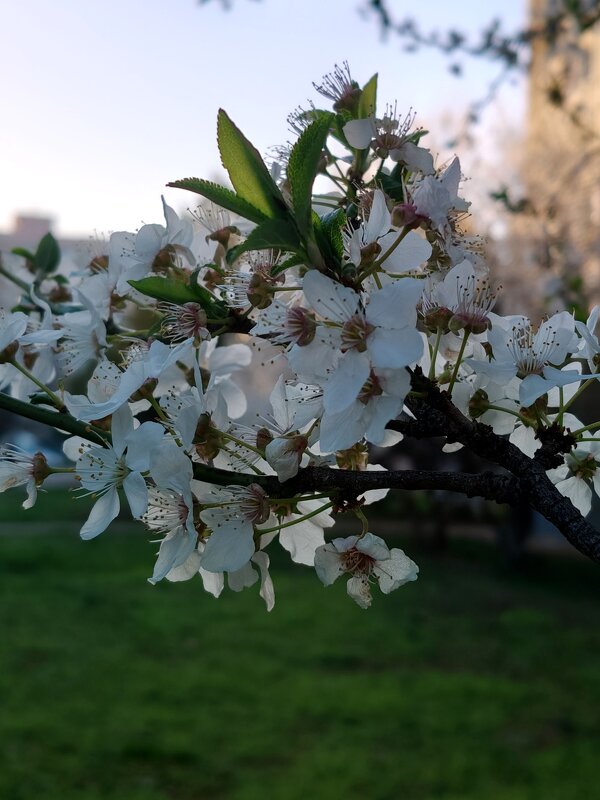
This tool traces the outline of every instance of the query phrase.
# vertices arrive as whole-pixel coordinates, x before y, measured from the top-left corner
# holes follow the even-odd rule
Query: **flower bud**
[[[427,312],[423,317],[423,321],[427,329],[432,332],[437,333],[438,331],[447,332],[449,328],[450,321],[453,317],[453,313],[448,309],[444,307],[437,307]]]
[[[132,394],[129,399],[129,402],[134,402],[142,400],[147,400],[151,398],[158,383],[158,378],[149,378],[144,381],[141,387]]]
[[[373,242],[360,249],[361,259],[360,261],[361,267],[369,266],[375,262],[382,250],[381,245],[377,242]]]
[[[95,257],[89,262],[88,268],[92,274],[96,274],[107,271],[109,263],[109,257],[106,255],[100,255]]]
[[[400,203],[393,207],[391,214],[391,223],[394,228],[404,228],[415,229],[428,220],[426,216],[419,213],[416,206],[411,203]]]
[[[482,415],[489,408],[488,395],[483,389],[477,389],[469,401],[468,408],[469,414],[471,418],[476,419]]]
[[[250,280],[248,287],[247,294],[249,302],[254,308],[265,309],[271,305],[272,301],[272,292],[271,287],[267,281],[259,274],[255,273]]]
[[[261,427],[258,431],[256,435],[256,445],[257,449],[263,453],[268,444],[273,440],[273,436],[267,428]]]
[[[363,443],[357,443],[350,448],[336,452],[336,460],[337,466],[341,469],[346,469],[358,471],[365,471],[367,468],[369,455],[367,445]]]
[[[19,343],[17,341],[13,341],[3,349],[0,353],[0,364],[4,364],[10,362],[15,356],[18,351],[19,347]]]
[[[36,486],[40,486],[43,482],[50,474],[50,468],[49,468],[44,454],[38,451],[34,455],[32,459],[32,474],[36,484]]]
[[[230,225],[214,231],[205,237],[206,242],[210,241],[214,241],[226,248],[227,249],[230,238],[233,234],[239,237],[240,231],[236,226]]]
[[[172,245],[167,245],[158,252],[153,261],[151,268],[152,272],[165,273],[176,263],[176,248]]]

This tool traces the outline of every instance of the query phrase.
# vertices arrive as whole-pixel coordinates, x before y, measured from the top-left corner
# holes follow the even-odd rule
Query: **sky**
[[[58,235],[88,235],[94,231],[135,230],[143,223],[162,222],[160,195],[181,210],[194,199],[164,184],[187,176],[215,177],[221,174],[215,136],[217,110],[222,106],[261,152],[290,138],[285,118],[292,109],[318,97],[311,84],[344,60],[349,60],[353,77],[363,84],[378,71],[380,105],[397,100],[399,109],[417,111],[417,123],[459,118],[468,103],[483,96],[498,69],[480,60],[467,65],[465,78],[451,76],[444,57],[429,50],[407,55],[393,35],[383,40],[374,18],[360,16],[361,0],[233,0],[232,10],[226,12],[217,0],[203,6],[195,0],[18,0],[3,8],[3,43],[0,52],[0,70],[3,77],[3,119],[0,131],[0,231],[9,230],[16,212],[51,215]],[[527,0],[424,0],[419,4],[390,0],[389,5],[399,19],[411,13],[425,29],[454,27],[475,32],[497,16],[508,31],[523,25]],[[523,112],[522,84],[503,87],[497,105],[517,121]],[[450,130],[436,131],[438,148]],[[482,142],[491,129],[484,119]]]

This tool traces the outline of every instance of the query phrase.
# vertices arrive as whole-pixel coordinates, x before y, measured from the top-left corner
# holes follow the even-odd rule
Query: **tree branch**
[[[79,436],[96,444],[105,445],[111,438],[109,433],[94,431],[93,426],[78,420],[66,412],[56,412],[12,397],[0,391],[0,408],[26,418],[59,430]]]

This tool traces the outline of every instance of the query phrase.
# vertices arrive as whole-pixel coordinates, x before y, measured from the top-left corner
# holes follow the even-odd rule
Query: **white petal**
[[[311,269],[305,276],[303,280],[303,290],[308,303],[318,314],[331,321],[345,322],[356,313],[359,301],[359,295],[353,290],[340,284],[325,276],[316,269]]]
[[[569,498],[574,506],[578,509],[583,516],[588,515],[591,509],[592,491],[588,484],[582,479],[574,476],[557,484],[556,487],[562,495]]]
[[[314,564],[317,575],[325,586],[331,585],[344,571],[338,550],[333,543],[329,543],[318,548],[315,553]]]
[[[125,450],[127,437],[133,430],[133,418],[128,405],[124,404],[113,413],[111,424],[112,446],[117,456],[121,456]]]
[[[380,190],[375,190],[371,209],[368,220],[364,228],[364,244],[370,244],[389,231],[391,224],[391,216],[387,206],[384,193]]]
[[[376,134],[374,122],[372,116],[365,119],[353,120],[348,121],[343,127],[343,132],[349,145],[354,148],[362,150],[367,148]]]
[[[423,353],[423,339],[416,329],[407,327],[401,331],[379,328],[372,332],[367,340],[368,351],[371,357],[373,366],[379,368],[401,368],[416,363]]]
[[[147,509],[148,503],[148,493],[145,480],[139,472],[131,472],[123,482],[123,488],[131,510],[132,516],[137,519],[141,517]]]
[[[384,560],[389,558],[390,554],[389,548],[383,539],[371,533],[367,533],[357,540],[356,549],[368,555],[377,560]]]
[[[165,577],[168,581],[175,582],[186,581],[192,579],[199,572],[201,557],[197,550],[195,548],[185,561],[185,562],[176,567],[174,567],[167,573]]]
[[[348,407],[357,397],[362,387],[369,377],[370,369],[369,356],[365,353],[360,353],[354,350],[349,350],[340,360],[337,366],[328,379],[324,388],[324,407],[327,413],[336,413]],[[370,339],[375,334],[371,334]]]
[[[412,230],[411,230],[383,263],[383,269],[387,272],[392,273],[403,272],[415,269],[428,260],[432,252],[432,248],[428,241]],[[383,252],[390,247],[396,237],[392,234],[387,234],[380,242]]]
[[[269,564],[269,558],[267,554],[261,551],[257,551],[252,558],[252,561],[258,565],[261,575],[261,585],[259,594],[265,602],[268,613],[273,609],[275,602],[275,596],[273,583],[268,570]]]
[[[182,525],[170,532],[162,541],[152,577],[148,581],[153,584],[165,577],[173,570],[186,565],[188,560],[195,552],[196,538],[196,534],[186,530]],[[188,573],[190,578],[199,568],[199,557],[197,561],[192,561],[174,580],[185,580]],[[195,570],[190,571],[195,565]]]
[[[315,553],[318,548],[325,544],[323,529],[317,525],[313,524],[311,520],[306,520],[295,525],[282,529],[279,535],[280,544],[290,553],[292,559],[295,563],[304,564],[308,566],[313,566],[315,562]]]
[[[118,493],[116,487],[111,487],[108,491],[99,498],[92,508],[88,518],[86,522],[81,529],[80,534],[81,538],[87,540],[94,538],[106,529],[112,520],[116,518],[119,512],[120,508]]]
[[[228,573],[228,583],[229,587],[232,591],[239,592],[246,588],[250,587],[258,581],[258,575],[249,561],[239,569]]]
[[[384,288],[374,292],[368,305],[366,315],[368,320],[371,324],[389,329],[398,329],[416,325],[416,307],[421,298],[423,289],[423,282],[413,278],[400,278]]]
[[[369,582],[365,576],[359,575],[350,578],[347,583],[347,593],[361,608],[366,609],[370,607],[372,600]]]
[[[386,594],[398,588],[408,582],[416,580],[418,576],[419,570],[418,566],[400,549],[396,548],[392,548],[390,558],[377,564],[373,572],[377,576],[381,591]]]
[[[202,558],[202,568],[210,572],[228,572],[238,570],[248,562],[255,551],[252,526],[247,520],[231,520],[225,525],[213,531],[207,542]]]

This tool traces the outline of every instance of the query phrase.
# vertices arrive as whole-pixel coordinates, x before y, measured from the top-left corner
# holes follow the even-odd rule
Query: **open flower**
[[[418,576],[418,567],[403,551],[397,548],[389,549],[382,538],[367,532],[363,537],[338,538],[316,550],[315,567],[318,576],[325,586],[330,585],[342,574],[350,574],[347,586],[348,593],[361,608],[368,608],[372,601],[370,585],[373,581],[377,581],[382,592],[387,594],[408,582],[416,580]]]
[[[342,353],[336,365],[324,379],[312,381],[323,385],[325,412],[332,413],[342,411],[355,401],[369,377],[372,369],[398,369],[408,366],[419,359],[423,350],[423,341],[416,329],[416,304],[421,295],[422,285],[420,281],[410,278],[403,278],[371,294],[369,303],[364,308],[359,294],[312,269],[304,278],[304,292],[310,306],[328,322],[333,322],[338,336],[331,341],[333,347]],[[291,366],[298,371],[291,356]]]
[[[33,506],[37,498],[37,488],[50,473],[44,455],[40,452],[30,455],[14,445],[5,445],[0,448],[0,493],[12,488],[22,485],[26,487],[27,497],[23,504],[23,509],[28,509]]]
[[[98,498],[80,532],[82,539],[91,539],[103,532],[119,513],[120,505],[118,490],[122,488],[128,501],[133,517],[140,518],[146,510],[148,501],[147,487],[142,473],[148,470],[153,449],[164,435],[163,427],[153,422],[146,422],[134,430],[130,408],[125,404],[112,416],[112,447],[92,447],[81,455],[76,464],[77,475],[83,488]]]

